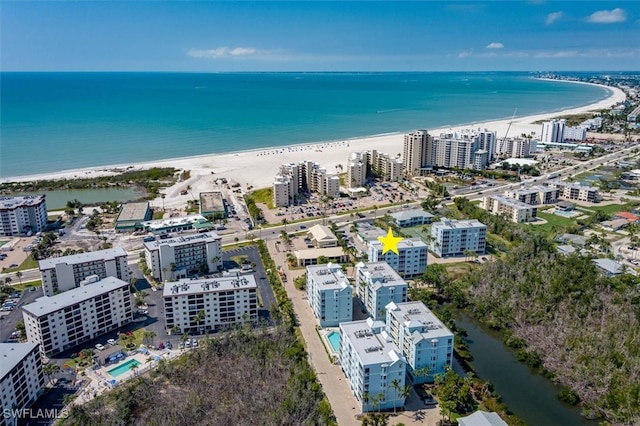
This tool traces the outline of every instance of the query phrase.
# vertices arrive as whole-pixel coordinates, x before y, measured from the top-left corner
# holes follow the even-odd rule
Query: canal
[[[564,426],[581,425],[597,426],[600,422],[583,418],[580,414],[580,409],[563,403],[556,398],[559,388],[547,379],[536,373],[525,364],[517,360],[513,352],[503,344],[501,339],[497,334],[477,323],[475,319],[463,312],[457,311],[456,316],[456,324],[466,330],[468,334],[467,339],[473,358],[472,364],[476,373],[481,379],[492,383],[496,391],[502,396],[502,400],[511,411],[529,425],[538,426],[560,425]]]

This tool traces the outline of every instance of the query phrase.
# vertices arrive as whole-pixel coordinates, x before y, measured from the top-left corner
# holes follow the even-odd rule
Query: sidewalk
[[[340,366],[332,364],[326,352],[320,337],[316,331],[317,321],[306,299],[306,292],[295,289],[293,282],[297,278],[305,273],[304,269],[289,270],[286,260],[286,252],[278,252],[275,247],[275,241],[267,241],[267,247],[277,266],[282,266],[289,279],[284,285],[288,295],[292,302],[299,321],[299,326],[305,341],[310,363],[316,372],[317,376],[330,403],[339,425],[358,425],[362,423],[355,418],[361,413],[359,408],[360,404],[354,396]],[[407,425],[435,425],[440,418],[440,409],[425,409],[422,402],[412,389],[412,393],[405,406],[406,411],[390,418],[389,424],[403,423]]]

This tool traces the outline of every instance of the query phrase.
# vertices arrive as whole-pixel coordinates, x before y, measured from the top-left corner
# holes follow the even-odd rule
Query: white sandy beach
[[[166,190],[165,207],[183,206],[187,199],[191,199],[190,195],[180,196],[180,192],[190,185],[193,193],[215,190],[215,179],[223,177],[231,183],[240,183],[245,190],[248,185],[258,188],[268,187],[272,182],[281,164],[306,160],[316,161],[330,173],[334,173],[338,165],[346,166],[350,153],[360,151],[373,149],[395,156],[403,151],[404,134],[399,133],[333,142],[288,146],[266,150],[262,149],[225,154],[214,154],[191,157],[110,166],[10,178],[2,181],[29,181],[47,179],[62,179],[85,178],[111,174],[115,174],[114,170],[121,171],[128,168],[143,169],[154,167],[172,167],[191,171],[191,178]],[[613,105],[626,99],[625,93],[620,89],[604,86],[612,92],[611,96],[599,102],[581,107],[557,112],[515,118],[511,123],[511,119],[476,123],[448,128],[428,129],[430,134],[437,135],[442,132],[481,127],[497,132],[498,139],[507,136],[516,136],[523,133],[536,135],[540,133],[541,125],[532,123],[563,115],[581,113],[609,108]],[[156,200],[159,206],[161,200]]]

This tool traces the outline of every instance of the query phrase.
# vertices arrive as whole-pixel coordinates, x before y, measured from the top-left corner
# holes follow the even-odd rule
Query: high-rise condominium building
[[[368,259],[372,262],[379,262],[384,261],[403,278],[411,278],[422,274],[426,271],[427,265],[428,248],[426,244],[418,238],[404,239],[397,244],[398,254],[392,251],[388,251],[383,254],[383,246],[381,242],[376,239],[369,242],[368,249]]]
[[[96,275],[100,278],[114,277],[124,281],[129,281],[130,275],[127,258],[127,252],[120,246],[115,248],[60,257],[40,260],[39,265],[42,280],[44,295],[49,296],[78,287],[82,281],[91,276]]]
[[[417,130],[404,135],[403,160],[404,174],[411,176],[420,176],[422,168],[432,161],[431,158],[427,159],[427,153],[430,152],[429,147],[431,145],[433,138],[426,130]]]
[[[37,343],[0,343],[0,406],[4,409],[11,409],[18,410],[27,407],[37,399],[45,385],[45,377],[42,366],[41,359]],[[2,425],[14,425],[18,424],[18,419],[4,416]]]
[[[484,254],[486,249],[486,225],[476,220],[462,220],[442,219],[441,221],[433,223],[431,229],[431,233],[432,241],[429,248],[440,257],[459,256],[465,255],[465,252],[472,251],[478,254]]]
[[[297,163],[283,164],[275,178],[273,186],[273,201],[276,206],[287,206],[294,202],[297,195],[306,192],[312,192],[333,197],[337,197],[340,192],[339,177],[329,173],[317,163],[310,161],[305,161]]]
[[[340,265],[329,263],[325,265],[319,265],[307,266],[307,295],[309,303],[314,314],[322,327],[336,327],[342,322],[353,320],[353,301],[352,299],[353,289],[347,277],[344,273]]]
[[[11,236],[25,234],[29,232],[35,233],[42,231],[47,222],[47,211],[45,195],[25,195],[27,196],[0,197],[0,236]]]

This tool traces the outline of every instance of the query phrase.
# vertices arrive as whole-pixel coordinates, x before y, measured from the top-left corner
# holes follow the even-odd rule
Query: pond
[[[472,363],[476,373],[481,379],[492,383],[506,405],[514,414],[530,425],[561,425],[565,426],[578,425],[598,425],[598,421],[588,420],[580,415],[579,407],[575,407],[562,403],[556,398],[559,388],[546,378],[536,373],[525,364],[517,360],[513,352],[503,344],[497,333],[491,331],[477,323],[475,319],[463,312],[458,312],[456,316],[456,324],[466,330],[468,334],[467,340],[474,359]]]

